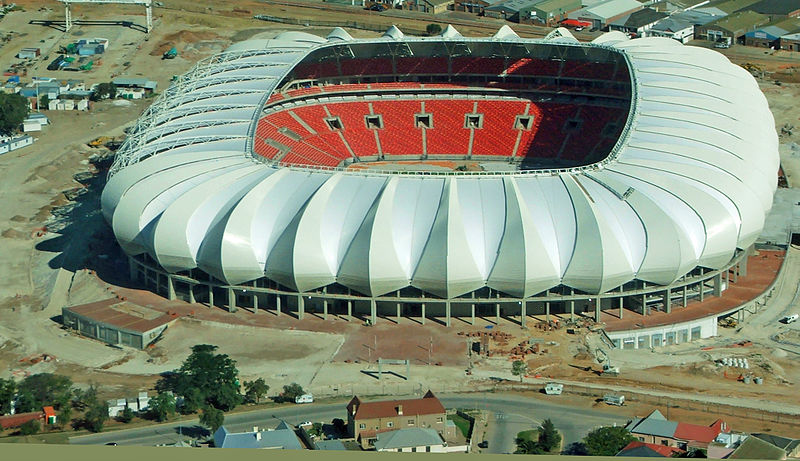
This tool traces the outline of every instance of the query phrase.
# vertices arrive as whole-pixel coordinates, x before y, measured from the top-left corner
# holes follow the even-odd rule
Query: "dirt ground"
[[[526,331],[510,320],[479,319],[474,327],[458,319],[450,329],[433,320],[422,326],[413,320],[381,318],[377,325],[366,329],[358,320],[309,315],[303,321],[262,311],[255,315],[245,310],[233,314],[196,305],[166,301],[129,285],[126,264],[111,240],[110,231],[98,213],[98,189],[93,189],[76,202],[68,200],[63,192],[85,187],[72,176],[91,169],[90,157],[103,151],[87,147],[85,143],[98,135],[121,135],[151,101],[97,103],[89,113],[46,113],[53,123],[36,136],[36,145],[0,157],[0,242],[4,261],[0,272],[0,378],[49,371],[69,374],[79,384],[97,383],[113,394],[151,388],[159,372],[177,367],[194,342],[213,342],[237,361],[245,378],[261,376],[274,388],[293,380],[325,393],[343,394],[380,385],[382,393],[403,393],[423,385],[442,390],[464,390],[486,382],[489,377],[510,375],[510,349],[533,337],[545,351],[525,357],[531,374],[582,382],[597,382],[597,376],[583,367],[597,366],[584,339],[561,332]],[[396,22],[401,28],[423,28],[431,20],[374,15],[352,10],[347,13],[251,1],[236,2],[238,11],[218,3],[176,0],[155,11],[155,27],[149,37],[133,28],[105,25],[78,26],[67,35],[56,26],[38,25],[30,21],[63,20],[62,5],[54,1],[18,0],[26,11],[12,13],[2,20],[0,29],[13,37],[0,48],[0,69],[18,61],[14,56],[22,47],[37,46],[52,59],[57,48],[81,37],[107,37],[112,45],[94,69],[85,73],[43,71],[49,61],[42,59],[30,67],[28,75],[50,75],[60,78],[81,78],[89,85],[121,75],[154,78],[163,92],[172,76],[185,72],[196,62],[242,39],[273,36],[282,31],[300,29],[324,35],[330,28],[295,27],[251,19],[255,13],[326,19],[367,20],[384,27]],[[704,354],[700,346],[735,341],[724,331],[721,338],[664,349],[657,354],[621,350],[618,358],[627,371],[615,384],[688,393],[770,400],[796,405],[796,384],[800,379],[797,356],[762,343],[746,348],[717,349]],[[196,314],[179,321],[151,353],[114,349],[61,330],[57,322],[61,306],[104,299],[119,293],[138,296],[142,304]],[[765,73],[760,84],[775,114],[776,127],[800,124],[800,85],[791,82],[800,66],[800,53],[772,52],[734,47],[724,52],[736,62],[757,64]],[[141,8],[113,5],[95,7],[75,5],[74,17],[91,21],[112,18],[144,24]],[[713,360],[726,356],[746,356],[766,378],[761,387],[735,382],[735,373],[713,365]],[[469,355],[466,333],[504,332],[490,344],[495,354],[487,359]],[[377,382],[375,375],[377,357],[411,360],[411,379],[402,379],[403,367],[391,367],[392,374]],[[798,135],[782,135],[781,160],[790,180],[800,174],[800,162],[789,148]],[[465,35],[488,35],[502,23],[484,20],[473,27],[457,27]],[[180,51],[177,59],[164,61],[159,56],[173,45]],[[46,353],[54,359],[32,364],[21,360]],[[377,36],[376,32],[351,29],[353,37]],[[523,35],[533,36],[543,31],[515,27]],[[647,413],[646,404],[631,410]],[[35,234],[46,226],[48,231],[42,237]]]

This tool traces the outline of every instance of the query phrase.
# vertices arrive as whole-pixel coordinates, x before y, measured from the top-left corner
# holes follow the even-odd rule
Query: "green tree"
[[[49,109],[49,105],[50,99],[48,95],[44,95],[39,98],[38,106],[39,110],[45,110]]]
[[[200,423],[204,426],[208,427],[213,435],[216,431],[224,424],[224,412],[211,406],[207,406],[203,408],[202,413],[200,417]]]
[[[19,391],[16,399],[15,412],[18,413],[25,413],[34,411],[37,407],[37,403],[35,398],[33,394],[30,390],[26,389],[19,389]]]
[[[76,409],[80,411],[84,410],[88,408],[98,400],[97,395],[97,390],[94,385],[90,385],[90,387],[84,391],[85,390],[75,389],[74,391],[72,401],[72,406]]]
[[[88,408],[84,416],[84,427],[92,432],[102,432],[105,422],[109,419],[107,402],[101,401],[94,401]]]
[[[90,100],[94,101],[98,101],[104,99],[112,99],[116,96],[117,90],[116,86],[112,83],[99,83],[92,92],[90,96]]]
[[[174,396],[166,392],[159,392],[158,395],[149,401],[149,413],[151,418],[161,422],[166,421],[169,417],[175,413],[175,400]]]
[[[229,411],[241,402],[241,396],[239,390],[238,372],[235,361],[231,359],[225,354],[216,354],[217,346],[202,344],[192,346],[192,352],[179,369],[159,380],[156,387],[160,391],[170,390],[177,395],[191,396],[190,400],[199,406],[211,405],[224,411]]]
[[[538,443],[545,452],[551,452],[554,450],[559,448],[561,443],[561,435],[559,434],[551,420],[547,417],[542,423],[539,429]]]
[[[25,394],[30,400],[25,403],[25,411],[34,411],[41,408],[42,406],[51,405],[61,409],[69,399],[72,394],[72,382],[68,377],[49,373],[41,373],[27,377],[17,385],[20,395]]]
[[[442,31],[442,27],[438,24],[434,23],[430,23],[426,28],[426,30],[427,34],[431,36],[440,34]]]
[[[18,94],[14,94],[0,93],[0,134],[11,134],[17,131],[29,112],[29,107],[28,100],[24,97]]]
[[[628,430],[621,426],[605,427],[598,428],[588,433],[584,440],[589,456],[614,456],[629,443],[636,440],[629,432]]]
[[[248,381],[244,382],[245,394],[245,398],[247,402],[254,403],[260,403],[261,398],[265,396],[269,390],[269,387],[261,377],[253,381]]]
[[[62,405],[58,417],[58,424],[62,426],[66,426],[70,422],[72,414],[72,407],[69,405]]]
[[[517,445],[516,454],[545,454],[545,451],[540,445],[537,441],[530,440],[518,438],[515,441]]]
[[[525,362],[520,360],[515,360],[512,364],[512,374],[520,377],[520,382],[522,382],[524,376],[527,372],[527,366]]]
[[[11,409],[11,403],[16,393],[17,387],[15,383],[11,378],[7,380],[0,378],[0,415],[3,415],[9,413]]]
[[[296,397],[303,395],[305,392],[303,388],[298,384],[296,383],[292,383],[283,387],[283,391],[280,397],[282,401],[295,401]]]
[[[20,435],[33,435],[38,433],[41,427],[40,422],[36,420],[32,420],[25,423],[19,427],[19,431]]]
[[[121,422],[126,424],[131,422],[133,419],[135,414],[133,410],[129,407],[125,406],[127,407],[116,417],[117,421]]]

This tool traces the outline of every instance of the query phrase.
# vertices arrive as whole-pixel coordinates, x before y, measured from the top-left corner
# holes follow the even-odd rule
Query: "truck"
[[[789,324],[794,322],[798,320],[799,317],[800,319],[800,314],[792,314],[782,318],[780,321],[785,324]]]
[[[311,394],[302,394],[304,395],[297,396],[295,399],[295,403],[298,404],[309,403],[313,403],[313,395]]]
[[[714,44],[714,48],[729,48],[732,44],[732,38],[730,37],[719,37]]]
[[[563,384],[552,382],[548,383],[546,383],[544,390],[547,395],[561,395],[563,390]]]
[[[173,59],[178,56],[177,55],[178,53],[176,47],[172,47],[166,52],[162,55],[162,59]]]
[[[623,406],[625,399],[624,395],[618,394],[605,394],[603,398],[604,403],[610,405]]]

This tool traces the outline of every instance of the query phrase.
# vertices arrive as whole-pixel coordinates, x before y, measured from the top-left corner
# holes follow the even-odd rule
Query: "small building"
[[[795,33],[793,34],[788,34],[781,37],[779,41],[780,49],[784,50],[793,51],[800,51],[800,33]]]
[[[41,54],[40,48],[24,48],[16,55],[20,59],[34,59],[40,56]]]
[[[779,49],[781,44],[781,37],[794,33],[800,32],[800,18],[789,18],[749,31],[745,33],[745,45],[749,46]]]
[[[485,14],[485,8],[502,2],[502,0],[455,0],[453,9],[456,11],[467,12],[477,14]]]
[[[439,14],[447,11],[452,8],[454,4],[454,0],[408,0],[403,5],[403,9],[414,11],[418,11],[431,14]]]
[[[265,430],[260,430],[256,425],[252,431],[236,433],[231,432],[224,426],[220,427],[213,435],[214,445],[217,448],[245,448],[268,449],[291,449],[302,450],[303,448],[294,431],[286,422],[281,421],[275,429]]]
[[[432,428],[444,438],[454,436],[447,433],[445,408],[432,392],[428,391],[422,398],[416,399],[395,400],[364,402],[356,396],[347,404],[347,423],[348,431],[364,449],[370,448],[377,439],[377,433],[412,427],[425,428]]]
[[[53,407],[51,406],[47,406],[43,407],[44,418],[46,423],[49,424],[56,424],[57,418],[56,413]]]
[[[758,433],[754,433],[750,436],[758,438],[779,448],[785,451],[788,457],[796,458],[800,457],[800,439],[779,436],[774,434]]]
[[[330,440],[320,440],[314,442],[314,450],[335,451],[343,451],[348,450],[344,444],[341,440],[335,439]]]
[[[656,11],[650,8],[644,8],[612,21],[609,25],[609,30],[617,30],[640,37],[646,36],[646,33],[659,21],[667,17],[667,14]]]
[[[151,343],[173,322],[178,318],[176,314],[170,315],[128,302],[112,298],[107,300],[81,305],[62,308],[62,316],[64,325],[77,331],[81,334],[110,344],[126,346],[142,349]]]
[[[725,423],[718,419],[709,426],[705,426],[667,420],[660,411],[655,410],[646,417],[633,419],[625,428],[641,442],[678,448],[685,451],[690,447],[705,448],[717,438],[720,433],[728,431]]]
[[[751,6],[762,0],[717,0],[709,3],[705,8],[712,8],[717,10],[724,14],[729,15],[737,12],[749,10]]]
[[[669,458],[686,452],[676,447],[654,444],[637,441],[632,441],[615,455],[619,457],[660,457]]]
[[[14,137],[0,136],[0,154],[4,154],[30,145],[34,143],[34,138],[29,135],[23,135]]]
[[[771,21],[776,21],[788,18],[796,18],[800,17],[800,0],[762,0],[746,8],[751,11],[769,16]]]
[[[751,436],[742,442],[726,459],[763,460],[783,460],[787,459],[786,451],[757,437]]]
[[[672,38],[684,44],[685,44],[694,38],[694,24],[684,20],[669,17],[659,21],[651,27],[648,33],[649,36]]]
[[[132,78],[119,77],[111,81],[117,87],[118,91],[121,89],[132,89],[139,88],[151,93],[155,91],[157,86],[157,82],[143,78]]]
[[[725,38],[730,38],[733,43],[743,43],[745,34],[749,31],[765,25],[769,22],[769,17],[761,14],[750,11],[742,11],[716,20],[704,25],[695,27],[695,38],[700,39],[705,39],[715,42]]]
[[[506,20],[519,23],[524,21],[530,18],[530,13],[533,7],[539,0],[505,0],[501,2],[485,8],[483,13],[487,17]]]
[[[581,8],[581,0],[544,0],[534,4],[530,12],[530,18],[532,22],[537,22],[549,26],[553,26],[557,23],[567,18],[568,14]]]
[[[636,0],[607,0],[592,6],[586,7],[568,14],[568,18],[592,23],[593,27],[598,29],[602,29],[608,26],[611,22],[644,8],[643,4]]]
[[[22,130],[25,133],[36,132],[41,131],[42,125],[40,121],[26,119],[23,121]]]
[[[419,452],[446,453],[444,441],[436,430],[429,428],[422,428],[412,427],[379,433],[374,443],[375,450],[381,452]]]

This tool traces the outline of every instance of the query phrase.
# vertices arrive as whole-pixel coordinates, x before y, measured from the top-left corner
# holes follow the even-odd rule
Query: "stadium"
[[[603,309],[626,309],[644,314],[720,294],[738,274],[746,274],[746,257],[762,229],[777,183],[778,139],[766,100],[751,75],[719,53],[664,38],[630,39],[620,32],[605,33],[590,43],[580,43],[562,28],[541,39],[520,38],[506,25],[492,37],[466,38],[451,26],[435,37],[407,37],[394,26],[377,39],[354,39],[339,27],[326,37],[290,31],[269,40],[248,40],[200,63],[173,83],[139,119],[117,154],[102,195],[102,211],[129,260],[132,277],[168,298],[294,313],[301,320],[305,312],[362,314],[373,323],[381,316],[440,317],[448,327],[453,317],[519,316],[523,327],[527,316],[543,313],[585,314],[598,320]]]

